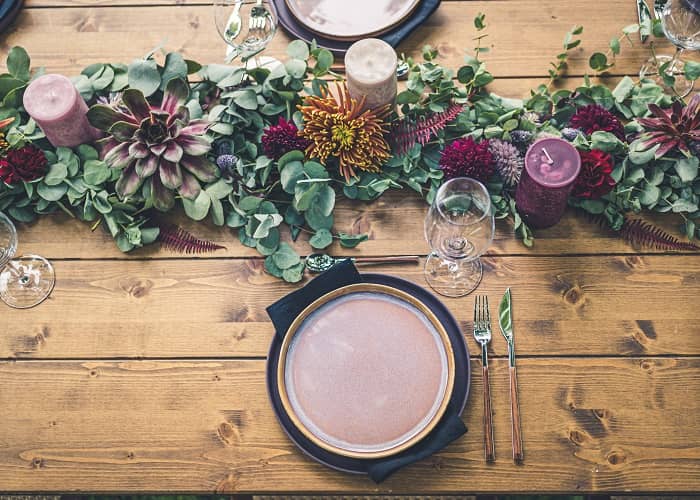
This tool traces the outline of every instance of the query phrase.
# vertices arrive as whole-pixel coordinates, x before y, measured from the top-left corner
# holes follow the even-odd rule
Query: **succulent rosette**
[[[211,182],[218,177],[218,168],[206,157],[211,148],[211,141],[206,135],[211,123],[205,120],[191,120],[189,111],[185,105],[190,92],[186,81],[178,78],[168,82],[160,106],[152,106],[138,89],[127,89],[122,96],[123,110],[100,104],[93,106],[87,114],[92,125],[106,132],[108,136],[101,141],[104,160],[110,167],[123,170],[115,186],[120,199],[125,199],[137,193],[143,185],[144,197],[149,198],[157,210],[168,211],[175,203],[175,191],[184,198],[195,199],[201,191],[201,183]]]
[[[686,107],[677,100],[670,109],[666,110],[653,103],[648,106],[651,116],[647,118],[637,118],[637,122],[644,127],[644,130],[639,137],[643,151],[659,145],[655,153],[656,158],[660,158],[675,148],[688,157],[693,156],[694,143],[700,140],[700,93],[694,95]]]

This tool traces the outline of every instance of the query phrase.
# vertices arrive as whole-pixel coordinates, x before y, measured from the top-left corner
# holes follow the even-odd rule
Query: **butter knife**
[[[524,459],[518,398],[517,381],[512,317],[512,305],[510,288],[508,288],[505,293],[499,305],[499,325],[502,333],[508,345],[509,370],[510,388],[511,413],[512,429],[512,442],[513,460],[517,463],[522,463]]]

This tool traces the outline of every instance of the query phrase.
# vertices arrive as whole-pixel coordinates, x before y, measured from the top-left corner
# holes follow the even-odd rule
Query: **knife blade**
[[[639,30],[641,42],[644,43],[647,39],[650,34],[651,24],[651,13],[647,4],[645,0],[637,0],[637,8],[640,30]]]
[[[499,305],[499,325],[502,333],[508,344],[511,413],[512,433],[512,443],[513,459],[516,464],[523,464],[524,456],[521,427],[521,422],[518,398],[517,379],[517,374],[515,364],[515,357],[513,333],[511,293],[509,287],[505,293]]]
[[[509,357],[509,362],[510,366],[515,366],[514,345],[512,317],[512,313],[511,292],[509,287],[505,293],[499,305],[499,325],[502,333],[508,345]]]

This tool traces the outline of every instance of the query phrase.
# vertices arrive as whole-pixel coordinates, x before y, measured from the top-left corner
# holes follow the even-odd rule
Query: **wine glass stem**
[[[673,76],[675,76],[675,70],[676,64],[679,60],[684,50],[682,47],[676,47],[676,50],[669,64],[670,71]]]

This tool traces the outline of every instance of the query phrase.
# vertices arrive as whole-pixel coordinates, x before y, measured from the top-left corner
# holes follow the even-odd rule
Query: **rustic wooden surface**
[[[223,252],[191,259],[153,247],[124,256],[100,229],[91,233],[86,225],[58,215],[20,229],[20,251],[41,253],[53,260],[59,281],[48,302],[31,311],[0,310],[0,492],[283,492],[369,494],[407,493],[586,492],[697,492],[700,488],[700,316],[695,303],[700,291],[700,260],[696,254],[674,254],[636,249],[572,212],[557,227],[538,233],[534,250],[525,249],[513,236],[508,223],[499,223],[496,238],[485,259],[485,275],[480,290],[496,301],[507,285],[513,287],[525,466],[512,465],[505,341],[497,334],[492,343],[492,385],[497,463],[484,464],[481,397],[471,397],[464,418],[470,433],[437,455],[407,468],[379,486],[364,478],[335,473],[305,458],[285,437],[271,411],[264,384],[265,357],[273,331],[263,307],[296,288],[267,276],[257,255],[239,244],[231,231],[174,218],[185,227],[228,248]],[[35,64],[71,75],[90,62],[115,60],[128,62],[162,43],[201,61],[220,61],[224,49],[214,28],[210,3],[203,0],[151,0],[144,4],[127,0],[30,0],[14,27],[0,36],[1,53],[18,43],[28,48]],[[566,30],[584,23],[584,48],[573,51],[566,87],[577,86],[590,51],[603,49],[622,27],[636,20],[632,0],[593,2],[541,0],[449,1],[399,48],[415,55],[426,42],[440,47],[443,62],[456,67],[472,44],[471,20],[478,11],[486,12],[491,52],[484,57],[497,78],[491,88],[504,96],[521,97],[541,82]],[[427,248],[422,236],[423,202],[410,193],[393,193],[372,204],[340,202],[336,217],[338,229],[370,233],[370,240],[354,251],[332,248],[337,255],[425,255]],[[648,53],[635,38],[634,47],[625,46],[610,81],[635,72]],[[470,329],[471,298],[445,300],[466,332]],[[374,268],[424,284],[419,266]],[[279,33],[269,51],[280,58],[288,38]],[[650,219],[676,234],[677,219],[657,216]],[[472,396],[481,392],[478,356],[474,361]],[[308,253],[308,244],[299,241],[297,249]],[[469,339],[472,355],[478,347]]]

